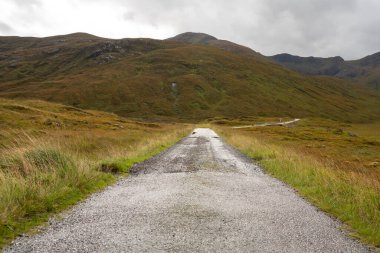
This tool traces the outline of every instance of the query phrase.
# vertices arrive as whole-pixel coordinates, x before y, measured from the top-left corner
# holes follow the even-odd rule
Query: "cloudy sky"
[[[380,51],[380,0],[224,0],[0,0],[0,35],[39,36],[45,36],[78,32],[85,32],[100,36],[112,38],[143,37],[162,39],[187,31],[208,33],[222,39],[230,40],[247,46],[266,55],[271,55],[284,52],[305,56],[311,55],[324,57],[340,55],[346,59],[354,59]]]

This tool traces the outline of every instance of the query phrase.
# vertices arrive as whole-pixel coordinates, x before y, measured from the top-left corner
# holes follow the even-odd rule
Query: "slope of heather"
[[[80,107],[109,111],[124,116],[154,120],[163,119],[199,120],[213,117],[280,116],[300,117],[313,116],[355,121],[366,121],[380,117],[380,95],[357,88],[342,80],[324,77],[307,77],[287,69],[266,59],[253,51],[249,57],[209,45],[185,43],[171,40],[131,39],[112,40],[79,33],[45,38],[32,38],[4,37],[0,38],[0,96],[10,98],[31,98],[59,102]],[[204,36],[199,41],[210,40],[210,37]]]

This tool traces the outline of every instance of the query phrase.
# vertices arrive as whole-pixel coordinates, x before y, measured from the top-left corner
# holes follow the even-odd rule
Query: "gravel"
[[[133,174],[76,206],[62,219],[54,219],[48,227],[38,234],[19,238],[4,252],[198,252],[370,252],[368,248],[349,237],[341,229],[341,224],[309,204],[283,183],[263,173],[261,169],[240,153],[226,144],[211,129],[201,128],[163,153],[136,166],[131,170]]]

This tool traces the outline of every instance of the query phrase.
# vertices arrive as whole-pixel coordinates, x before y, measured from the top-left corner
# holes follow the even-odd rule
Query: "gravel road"
[[[133,175],[108,188],[103,192],[95,194],[86,201],[77,205],[60,220],[53,220],[50,225],[37,235],[19,238],[4,252],[261,252],[370,252],[367,248],[344,234],[340,229],[341,224],[323,213],[298,196],[294,191],[279,181],[265,174],[247,158],[226,144],[210,129],[201,128],[163,153],[134,167],[132,171]]]

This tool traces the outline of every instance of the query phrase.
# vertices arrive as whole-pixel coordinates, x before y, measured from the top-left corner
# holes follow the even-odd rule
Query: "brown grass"
[[[374,123],[364,131],[364,126],[317,119],[306,119],[291,127],[260,127],[249,129],[234,129],[219,126],[215,127],[226,139],[230,143],[238,148],[261,164],[270,174],[288,183],[317,206],[323,210],[334,215],[350,227],[352,234],[373,245],[380,246],[380,153],[379,140],[376,133],[371,133],[371,129],[376,131],[380,128],[378,123]]]
[[[112,114],[93,111],[85,111],[75,108],[38,101],[24,101],[0,100],[0,118],[2,119],[0,127],[0,200],[0,246],[12,239],[16,236],[47,220],[50,214],[58,212],[82,199],[89,194],[102,188],[115,181],[117,177],[112,173],[121,173],[125,175],[133,164],[144,160],[162,151],[190,132],[190,126],[179,124],[158,124],[129,121]],[[108,171],[101,168],[110,163],[118,165],[115,171]]]

